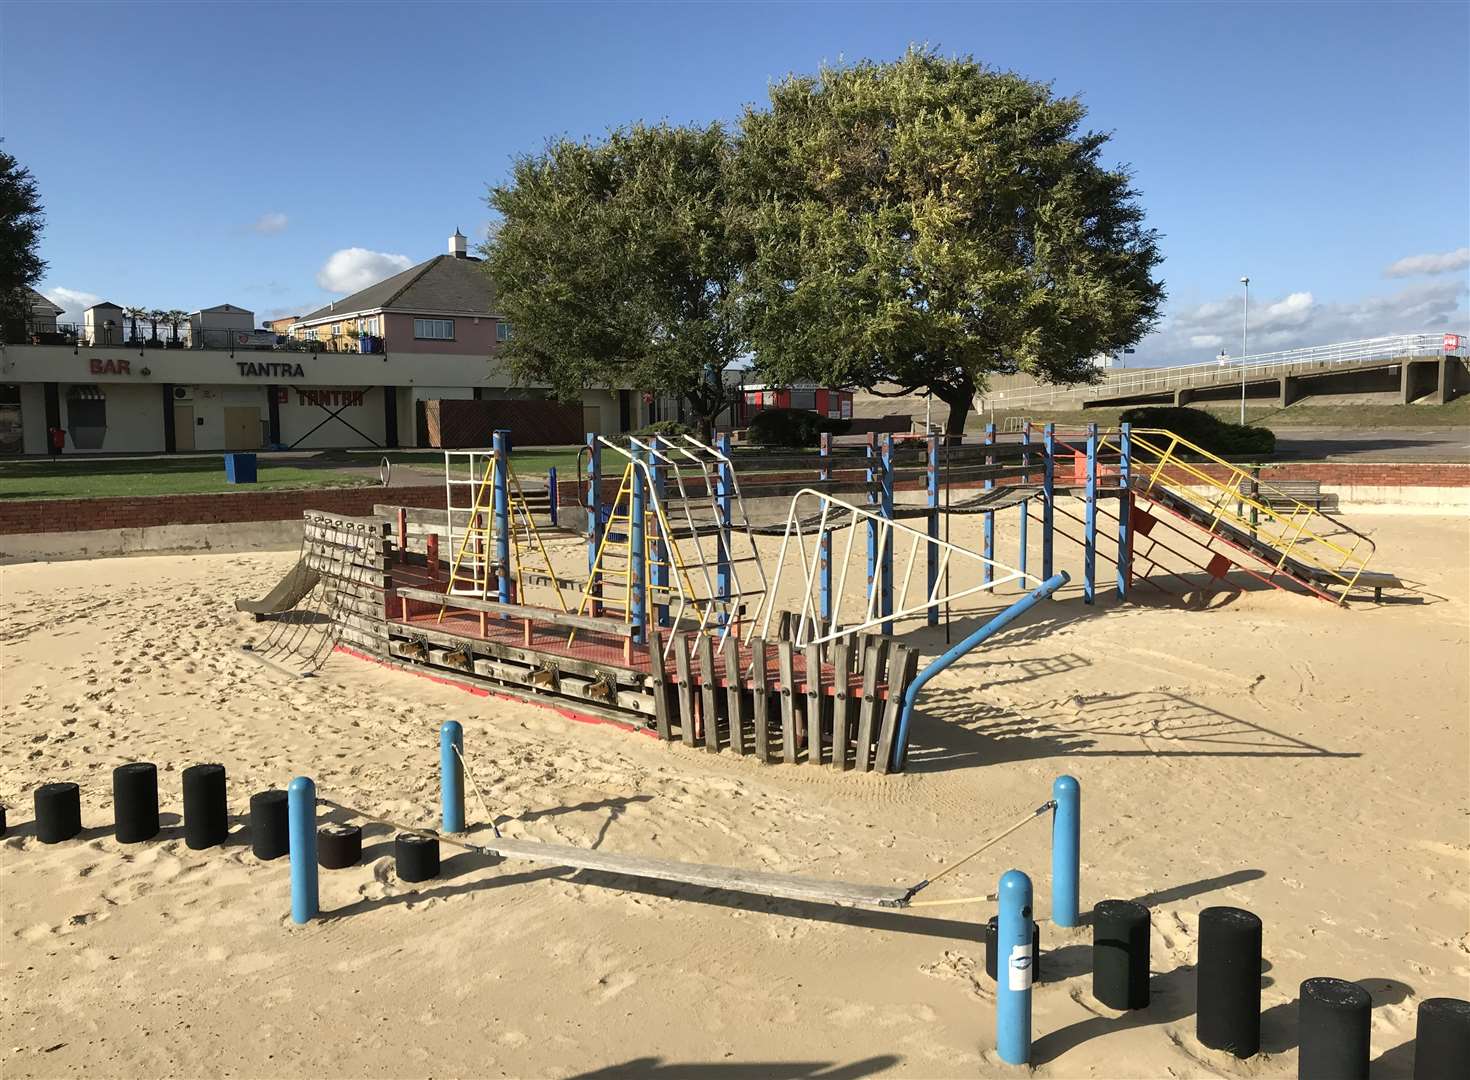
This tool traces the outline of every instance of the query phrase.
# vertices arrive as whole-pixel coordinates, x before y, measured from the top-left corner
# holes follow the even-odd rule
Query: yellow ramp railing
[[[1314,580],[1323,594],[1341,603],[1366,569],[1375,549],[1372,540],[1329,515],[1261,481],[1247,471],[1166,430],[1132,428],[1129,436],[1130,488],[1147,496],[1162,488],[1208,518],[1200,525],[1251,551],[1253,556],[1275,570]],[[1120,432],[1101,435],[1102,445],[1121,454]]]

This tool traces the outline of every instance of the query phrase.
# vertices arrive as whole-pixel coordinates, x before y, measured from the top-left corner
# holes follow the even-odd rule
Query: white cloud
[[[255,232],[265,235],[274,235],[285,231],[288,225],[288,218],[286,214],[279,212],[271,211],[261,215],[251,227]]]
[[[1400,259],[1386,267],[1383,272],[1386,277],[1403,277],[1419,275],[1434,275],[1463,270],[1470,266],[1470,247],[1462,247],[1453,251],[1442,253],[1429,253],[1410,256]]]
[[[81,322],[84,310],[102,301],[102,297],[92,293],[57,286],[39,290],[45,297],[64,309],[63,314],[58,318],[64,322]]]
[[[1249,347],[1251,354],[1398,334],[1467,330],[1470,326],[1470,283],[1451,279],[1416,283],[1397,292],[1335,303],[1320,302],[1310,291],[1297,291],[1278,298],[1252,295],[1249,322]],[[1167,314],[1158,329],[1138,345],[1136,363],[1152,365],[1207,362],[1222,347],[1232,356],[1240,355],[1243,297],[1239,294]]]
[[[316,283],[325,290],[340,293],[355,292],[412,266],[411,260],[406,255],[377,252],[358,247],[353,247],[333,252],[316,275]]]

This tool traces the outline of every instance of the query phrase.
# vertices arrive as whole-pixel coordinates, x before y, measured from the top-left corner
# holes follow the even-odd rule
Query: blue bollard
[[[318,880],[318,867],[316,845],[316,789],[313,781],[306,777],[295,777],[288,786],[288,819],[292,917],[293,923],[304,924],[319,914]]]
[[[1012,869],[1000,878],[997,941],[996,1020],[997,1026],[997,1049],[1002,1060],[1014,1066],[1029,1063],[1031,1047],[1032,986],[1035,960],[1032,951],[1034,924],[1032,916],[1032,883],[1025,873]]]
[[[1080,831],[1080,784],[1073,776],[1063,775],[1054,780],[1052,795],[1055,802],[1052,836],[1052,891],[1051,904],[1052,922],[1059,927],[1075,927],[1079,925]]]
[[[446,834],[462,833],[465,828],[463,765],[462,759],[463,741],[462,724],[451,720],[442,724],[440,733],[442,832]]]

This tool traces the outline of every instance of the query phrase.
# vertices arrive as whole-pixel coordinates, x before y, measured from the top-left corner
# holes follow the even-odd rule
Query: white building
[[[86,309],[83,315],[82,339],[84,343],[98,346],[110,344],[122,345],[127,340],[127,331],[122,307],[113,303],[104,301]]]

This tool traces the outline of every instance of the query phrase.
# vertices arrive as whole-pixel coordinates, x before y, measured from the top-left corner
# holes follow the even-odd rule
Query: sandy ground
[[[1037,1076],[1294,1076],[1297,984],[1310,975],[1358,979],[1372,992],[1375,1077],[1409,1076],[1415,1007],[1424,996],[1470,996],[1470,721],[1467,717],[1470,546],[1465,519],[1386,516],[1371,521],[1384,566],[1422,583],[1424,604],[1337,609],[1301,596],[1253,591],[1204,611],[1182,611],[1139,591],[1140,604],[1083,606],[1074,587],[935,682],[923,698],[907,775],[885,778],[706,754],[335,656],[313,680],[286,680],[235,650],[258,629],[230,610],[234,595],[261,595],[290,565],[295,553],[156,557],[3,567],[1,792],[11,829],[0,845],[0,1066],[6,1076],[523,1076],[814,1077],[1014,1075],[994,1054],[994,1005],[981,945],[986,904],[867,914],[446,853],[442,878],[416,887],[395,879],[388,829],[368,826],[362,865],[321,874],[324,919],[291,925],[287,865],[253,858],[243,817],[250,793],[312,774],[323,798],[373,817],[432,827],[437,815],[437,726],[462,719],[472,771],[506,834],[620,851],[862,881],[907,884],[929,875],[1045,799],[1056,774],[1074,773],[1084,788],[1083,901],[1139,897],[1153,909],[1152,1007],[1121,1017],[1091,998],[1089,932],[1044,927],[1034,1026]],[[1244,1063],[1201,1047],[1194,1037],[1194,961],[1198,911],[1214,903],[1247,906],[1265,920],[1263,1055]],[[180,771],[204,760],[227,765],[234,825],[224,848],[190,852],[179,835]],[[1040,916],[1049,909],[1048,829],[1035,823],[934,887],[936,897],[987,893],[1012,865],[1034,876]],[[159,841],[124,847],[111,838],[110,769],[132,759],[158,763],[166,826]],[[44,847],[31,835],[31,789],[61,778],[81,783],[85,829],[80,840]],[[904,628],[930,653],[943,646],[941,632]],[[975,604],[956,631],[1015,596]]]

